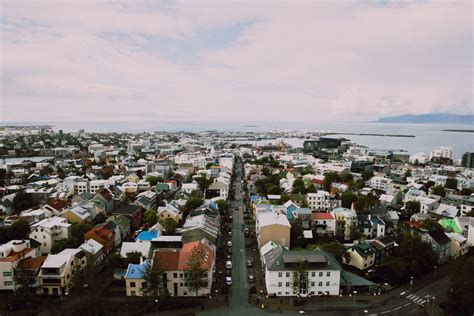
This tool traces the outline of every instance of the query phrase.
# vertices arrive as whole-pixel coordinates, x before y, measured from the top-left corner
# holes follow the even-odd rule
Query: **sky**
[[[42,1],[2,0],[0,5],[1,49],[0,121],[141,121],[179,120],[234,121],[365,121],[384,116],[441,112],[473,114],[473,4],[472,0],[404,1],[315,1],[121,1],[105,2],[88,0]]]

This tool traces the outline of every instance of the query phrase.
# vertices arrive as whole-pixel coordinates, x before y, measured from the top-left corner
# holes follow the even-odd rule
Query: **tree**
[[[452,315],[474,315],[474,257],[465,255],[455,260],[450,272],[451,288],[448,299],[448,305],[451,310]]]
[[[185,262],[184,277],[185,281],[188,285],[188,288],[192,291],[194,291],[197,297],[199,290],[208,286],[208,278],[207,276],[208,272],[203,266],[205,261],[205,257],[206,253],[202,248],[194,247],[189,255],[186,264]]]
[[[340,194],[341,201],[341,206],[346,208],[350,208],[352,204],[353,203],[357,201],[357,196],[353,193],[349,191],[347,191]]]
[[[163,276],[164,271],[161,266],[160,262],[157,260],[153,261],[149,259],[144,264],[143,276],[145,283],[142,290],[144,295],[151,298],[153,301],[159,298],[163,298],[168,295],[167,287],[164,281]]]
[[[146,223],[148,227],[151,227],[157,223],[157,215],[156,211],[152,210],[153,209],[148,209],[144,214],[144,218]]]
[[[420,202],[416,201],[407,201],[405,204],[405,210],[407,214],[407,216],[411,216],[414,214],[419,212],[420,210]]]
[[[450,189],[457,190],[457,188],[458,182],[456,178],[448,178],[446,179],[445,188]]]
[[[114,175],[114,170],[113,166],[109,166],[111,165],[103,167],[101,172],[102,176],[104,179],[108,179]]]
[[[114,269],[119,268],[122,266],[123,261],[119,253],[111,253],[106,259],[106,266],[110,267]]]
[[[30,227],[28,222],[24,220],[16,220],[8,229],[8,233],[9,239],[14,240],[12,239],[18,240],[29,239]]]
[[[164,181],[165,180],[161,177],[155,176],[148,176],[146,179],[147,183],[148,181],[152,187],[156,186],[159,183]]]
[[[350,259],[350,255],[347,251],[346,247],[341,243],[337,241],[336,241],[320,245],[320,249],[327,252],[331,254],[340,262],[342,262],[342,258],[344,258],[348,261]]]
[[[306,189],[306,193],[316,193],[317,191],[317,189],[315,185],[313,184],[315,183],[310,183]]]
[[[348,182],[353,181],[353,175],[350,173],[344,173],[341,178],[342,182],[346,183],[350,183]]]
[[[33,207],[34,205],[32,197],[32,195],[27,193],[23,191],[17,193],[13,199],[13,206],[15,210],[16,213],[26,210]]]
[[[474,217],[474,209],[470,211],[465,214],[466,217]]]
[[[434,221],[429,218],[426,218],[422,223],[421,227],[429,231],[432,231],[438,229],[442,229],[442,227],[438,222]]]
[[[84,234],[92,228],[92,225],[88,223],[73,223],[71,227],[71,237],[78,240],[78,243],[83,243],[84,241]]]
[[[340,175],[334,172],[329,172],[325,174],[324,181],[324,187],[326,191],[330,191],[331,185],[331,184],[335,182],[339,182],[341,180]]]
[[[300,241],[304,239],[302,223],[301,224],[301,220],[297,219],[296,219],[291,223],[290,234],[290,240],[296,241]]]
[[[13,280],[16,287],[15,291],[16,295],[20,295],[26,300],[32,293],[33,288],[36,282],[36,276],[32,270],[26,268],[24,264],[20,260],[20,262],[13,270]]]
[[[300,295],[305,292],[306,292],[308,285],[308,277],[307,266],[306,262],[299,260],[296,264],[291,280],[291,285],[293,292],[293,294],[297,296],[299,301],[299,299]]]
[[[364,170],[361,175],[363,180],[366,181],[373,177],[374,175],[373,171],[371,170]]]
[[[406,264],[406,271],[405,272],[409,275],[419,275],[426,272],[432,270],[437,261],[436,259],[436,255],[430,244],[425,242],[416,234],[404,233],[400,242],[399,252],[398,255],[404,259]]]
[[[133,251],[126,254],[128,263],[137,264],[139,264],[141,260],[142,256],[141,252],[137,251]]]
[[[446,191],[444,187],[440,185],[436,185],[438,186],[433,186],[431,189],[434,195],[439,195],[437,196],[445,197],[446,193]]]
[[[207,177],[205,176],[201,176],[196,179],[197,184],[198,182],[199,189],[203,192],[212,184],[213,180],[211,179],[207,179]]]
[[[184,212],[187,214],[191,211],[197,208],[203,204],[205,199],[197,197],[193,197],[186,201],[184,208]],[[185,216],[182,217],[185,218]]]
[[[474,192],[469,188],[462,188],[462,190],[460,192],[461,196],[462,195],[468,196],[472,194]]]
[[[177,227],[177,223],[171,218],[168,218],[161,223],[165,230],[165,234],[168,235],[172,235],[174,234]]]

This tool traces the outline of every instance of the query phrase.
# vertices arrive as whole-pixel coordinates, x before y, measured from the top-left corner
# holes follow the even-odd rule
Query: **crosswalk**
[[[414,303],[418,305],[423,306],[429,301],[429,295],[427,295],[424,297],[418,297],[420,296],[413,294],[411,294],[405,297],[410,300]]]

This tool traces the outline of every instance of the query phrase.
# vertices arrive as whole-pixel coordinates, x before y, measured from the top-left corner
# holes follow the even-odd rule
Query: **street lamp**
[[[437,267],[435,264],[434,269],[434,278],[436,281],[436,273]]]
[[[387,286],[390,285],[388,283],[384,283],[384,288],[385,286],[384,291],[384,302],[386,299]]]
[[[410,276],[410,293],[412,290],[413,281],[414,277],[412,276]]]
[[[325,306],[324,304],[325,308],[326,310],[327,304],[327,297],[329,294],[328,290],[327,292],[326,290],[323,294],[325,299]]]
[[[158,313],[158,299],[156,299],[154,300],[155,304],[155,312]]]
[[[353,305],[355,306],[356,297],[357,291],[353,290],[355,291],[353,291],[354,297]]]

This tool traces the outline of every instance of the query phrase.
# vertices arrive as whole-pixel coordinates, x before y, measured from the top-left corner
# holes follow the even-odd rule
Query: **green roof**
[[[462,231],[458,226],[455,220],[454,219],[444,218],[442,219],[441,219],[437,222],[444,228],[442,229],[448,230],[452,232],[458,233],[462,233]]]

